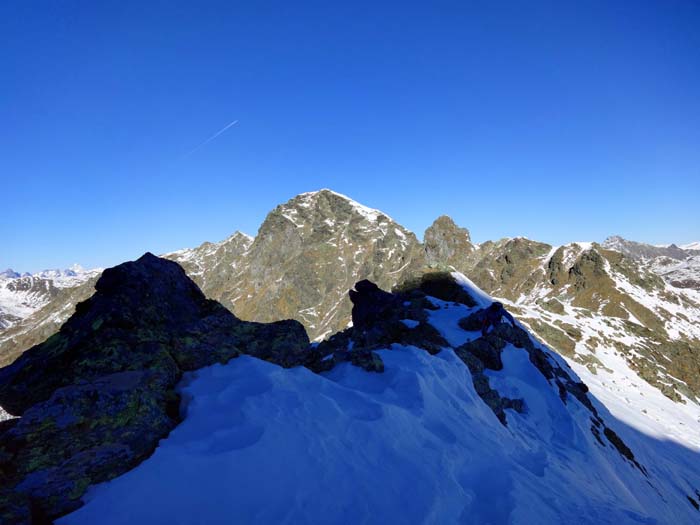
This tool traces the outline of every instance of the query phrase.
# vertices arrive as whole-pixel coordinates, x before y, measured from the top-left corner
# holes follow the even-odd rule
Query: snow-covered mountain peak
[[[318,191],[303,193],[295,197],[281,207],[286,208],[300,207],[325,211],[323,209],[324,201],[332,206],[347,205],[356,213],[370,221],[375,222],[379,220],[393,220],[379,210],[373,209],[363,205],[349,197],[343,194],[325,188]]]
[[[68,268],[68,269],[76,274],[83,273],[86,271],[84,267],[78,263],[75,263]]]
[[[49,279],[54,281],[57,286],[70,286],[74,285],[76,281],[81,282],[90,277],[99,274],[103,269],[98,268],[87,270],[77,263],[76,263],[65,269],[48,269],[32,274],[32,277],[42,279]]]
[[[236,230],[232,235],[227,238],[224,242],[228,242],[233,241],[242,240],[246,242],[252,242],[254,239],[254,237],[238,230]]]
[[[700,243],[691,243],[680,246],[674,244],[662,245],[653,245],[631,241],[616,236],[606,239],[602,246],[608,249],[620,252],[626,257],[638,262],[645,268],[661,276],[674,287],[700,290]]]

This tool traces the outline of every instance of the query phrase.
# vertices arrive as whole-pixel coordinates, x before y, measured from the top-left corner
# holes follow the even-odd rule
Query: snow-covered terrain
[[[76,264],[65,270],[46,270],[32,274],[20,274],[9,269],[0,274],[0,330],[6,329],[31,315],[49,303],[61,289],[76,287],[91,278],[99,274],[102,270],[98,269],[87,270]]]
[[[386,368],[383,374],[371,373],[345,363],[320,376],[304,368],[287,369],[246,356],[188,374],[181,384],[184,420],[160,445],[153,456],[129,473],[90,490],[83,508],[57,521],[62,524],[326,523],[625,524],[629,523],[696,524],[700,515],[691,502],[699,497],[700,422],[696,405],[678,406],[643,384],[612,355],[606,363],[614,373],[594,375],[575,364],[593,389],[594,403],[606,423],[625,440],[642,468],[625,459],[614,447],[604,445],[591,433],[591,411],[570,396],[564,404],[558,391],[529,360],[526,351],[507,345],[502,354],[504,369],[486,372],[492,385],[503,395],[525,399],[525,413],[508,410],[508,425],[504,427],[475,391],[470,371],[449,347],[434,356],[414,347],[394,345],[379,352]],[[430,312],[430,321],[452,346],[478,337],[478,333],[463,331],[456,322],[473,310],[461,305],[434,300],[442,308]],[[461,280],[483,306],[490,299]],[[549,358],[566,366],[559,357],[550,353]]]
[[[647,244],[630,241],[618,236],[607,238],[603,245],[606,248],[621,252],[628,257],[638,261],[663,278],[675,287],[700,289],[700,241],[677,246],[673,244],[652,246]]]

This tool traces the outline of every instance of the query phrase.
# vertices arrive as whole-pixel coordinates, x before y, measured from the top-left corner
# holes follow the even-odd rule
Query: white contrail
[[[184,155],[183,158],[185,158],[215,139],[219,136],[225,132],[230,128],[238,123],[240,121],[237,119],[228,124],[211,136],[194,148]]]

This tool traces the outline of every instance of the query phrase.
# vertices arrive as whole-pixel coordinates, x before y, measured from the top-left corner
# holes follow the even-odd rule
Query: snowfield
[[[593,400],[605,422],[623,438],[647,473],[643,473],[611,446],[602,446],[591,433],[590,411],[573,398],[563,404],[555,388],[531,363],[526,352],[509,345],[503,352],[504,370],[487,372],[492,386],[505,396],[524,398],[527,410],[523,415],[508,409],[508,426],[503,426],[475,391],[470,371],[449,347],[433,357],[418,348],[395,345],[380,352],[386,371],[378,375],[344,363],[320,376],[304,368],[287,369],[246,356],[188,374],[181,385],[184,421],[164,440],[150,458],[125,475],[90,489],[83,508],[57,521],[61,524],[169,524],[292,523],[357,524],[417,523],[524,524],[692,524],[700,520],[688,497],[700,498],[700,450],[683,444],[684,436],[699,435],[700,424],[686,406],[678,417],[672,412],[642,433],[640,418],[622,417],[627,407],[624,396],[607,385],[609,378],[600,375],[592,386],[602,399]],[[458,332],[456,321],[471,309],[435,300],[442,308],[431,313],[430,322],[453,344],[474,337],[474,332]],[[664,438],[663,429],[666,421],[677,421],[672,439]],[[672,411],[676,405],[661,399],[651,410]]]

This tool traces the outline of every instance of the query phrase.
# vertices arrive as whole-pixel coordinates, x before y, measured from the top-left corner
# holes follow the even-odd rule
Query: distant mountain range
[[[594,370],[611,370],[610,353],[622,356],[632,375],[639,375],[675,400],[700,396],[700,295],[697,278],[700,256],[694,245],[658,247],[611,237],[603,243],[574,243],[556,247],[521,237],[472,244],[468,230],[457,226],[448,216],[439,217],[425,232],[424,241],[387,216],[328,189],[300,195],[270,211],[255,238],[238,232],[223,241],[163,255],[179,263],[209,298],[219,301],[242,319],[266,322],[290,318],[302,322],[312,340],[321,340],[349,325],[351,305],[346,293],[359,279],[369,279],[387,290],[430,269],[455,269],[470,277],[480,288],[504,301],[532,331],[558,352]],[[51,335],[71,313],[76,302],[90,297],[98,271],[71,274],[71,286],[64,285],[65,274],[3,278],[0,306],[6,319],[0,338],[0,363],[8,363],[25,349]]]
[[[10,269],[0,272],[0,331],[8,328],[33,314],[61,295],[66,290],[77,287],[100,274],[101,269],[86,270],[77,264],[68,269],[60,270],[46,270],[32,274],[28,273],[21,274]]]
[[[607,238],[602,246],[608,249],[619,251],[626,256],[639,262],[644,266],[662,277],[675,287],[700,290],[700,241],[680,246],[672,244],[664,246],[654,246],[627,240],[617,236]]]

